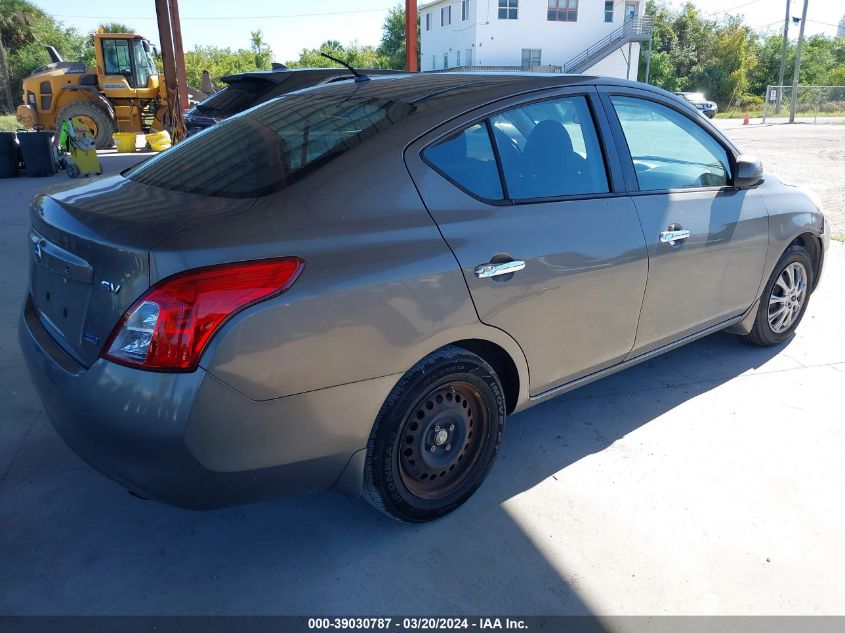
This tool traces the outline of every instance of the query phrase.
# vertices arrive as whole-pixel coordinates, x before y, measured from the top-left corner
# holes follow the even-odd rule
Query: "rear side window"
[[[611,100],[624,133],[637,175],[640,190],[660,190],[714,186],[726,186],[731,180],[730,161],[726,150],[706,130],[675,110],[651,101],[631,97],[613,96]]]
[[[170,149],[126,172],[127,178],[143,184],[192,193],[221,197],[248,198],[262,196],[287,187],[409,115],[416,109],[411,104],[374,98],[356,99],[346,95],[319,97],[313,94],[285,96],[240,115],[226,120],[201,134],[191,137]]]
[[[231,116],[252,107],[259,99],[272,85],[265,81],[250,81],[236,82],[217,92],[197,105],[197,110],[203,114],[224,117]]]
[[[584,97],[576,96],[537,102],[494,116],[491,120],[504,174],[508,195],[515,200],[607,193],[609,189],[604,160],[590,110]]]
[[[473,125],[437,144],[425,150],[423,156],[435,169],[458,185],[476,196],[490,200],[499,200],[503,198],[501,183],[495,156],[486,125],[482,122]]]

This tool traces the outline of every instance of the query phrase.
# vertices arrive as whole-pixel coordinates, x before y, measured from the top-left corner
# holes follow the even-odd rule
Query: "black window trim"
[[[715,135],[698,119],[702,115],[697,111],[689,112],[661,95],[634,88],[624,88],[613,86],[605,86],[603,91],[601,86],[599,92],[616,144],[620,148],[618,153],[628,187],[627,194],[631,196],[656,195],[701,192],[734,192],[738,190],[733,183],[736,170],[737,151],[719,135]],[[640,189],[629,146],[611,99],[615,96],[628,97],[653,102],[677,112],[699,127],[724,149],[728,157],[731,171],[729,184],[720,186],[681,187],[677,188],[646,190]]]
[[[599,108],[603,106],[595,92],[596,85],[587,85],[564,93],[546,94],[538,98],[502,106],[470,121],[444,132],[425,144],[418,152],[419,158],[439,175],[468,195],[483,203],[494,206],[512,206],[621,197],[630,195],[623,182],[619,183],[614,177],[609,154],[608,140],[602,127],[600,114],[607,117],[603,107],[599,113]],[[490,121],[490,119],[502,113],[545,101],[569,98],[579,96],[584,97],[591,114],[597,139],[602,156],[609,191],[605,192],[515,199],[509,197],[502,164]],[[502,199],[489,199],[472,192],[446,174],[429,160],[425,155],[427,149],[458,135],[476,124],[484,124],[493,149],[503,195]],[[523,95],[512,95],[509,99]]]

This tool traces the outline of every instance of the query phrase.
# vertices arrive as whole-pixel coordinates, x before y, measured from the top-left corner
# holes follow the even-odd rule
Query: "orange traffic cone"
[[[743,121],[743,125],[748,125],[749,123],[749,116],[746,114],[744,117]]]

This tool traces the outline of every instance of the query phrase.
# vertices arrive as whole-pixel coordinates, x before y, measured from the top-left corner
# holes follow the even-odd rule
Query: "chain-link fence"
[[[814,123],[820,118],[827,116],[845,116],[845,86],[826,86],[804,85],[798,87],[795,102],[795,114],[803,119],[812,118]],[[768,86],[764,95],[763,122],[768,118],[781,117],[788,117],[793,102],[792,86]]]

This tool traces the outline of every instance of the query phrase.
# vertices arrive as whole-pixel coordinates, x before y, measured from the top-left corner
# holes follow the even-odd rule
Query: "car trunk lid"
[[[66,191],[40,195],[31,203],[30,258],[30,296],[41,321],[60,345],[80,363],[88,367],[97,359],[110,333],[125,312],[150,286],[149,251],[158,242],[169,235],[247,208],[254,202],[250,199],[223,199],[166,190],[135,183],[119,176],[97,180]]]

